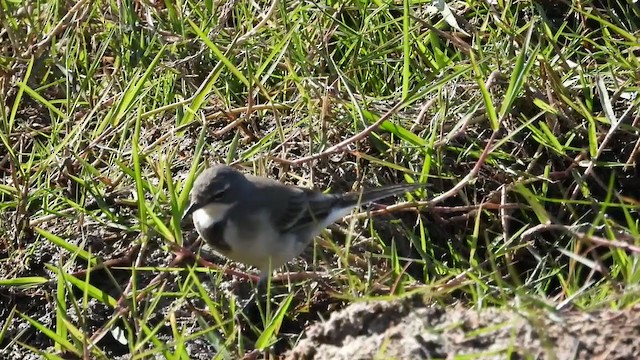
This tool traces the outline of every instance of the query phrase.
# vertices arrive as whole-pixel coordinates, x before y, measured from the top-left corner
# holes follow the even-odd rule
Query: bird
[[[356,207],[385,198],[406,193],[424,185],[419,183],[390,185],[357,192],[327,194],[316,190],[284,184],[273,179],[245,174],[227,165],[218,164],[207,168],[195,179],[189,195],[190,202],[182,217],[183,224],[191,216],[195,228],[200,237],[216,252],[230,260],[255,267],[261,272],[258,288],[264,285],[272,270],[276,270],[299,255],[323,229],[347,215]]]

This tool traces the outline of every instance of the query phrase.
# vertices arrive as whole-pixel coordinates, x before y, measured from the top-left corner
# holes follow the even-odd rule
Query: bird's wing
[[[367,190],[361,193],[355,192],[340,194],[327,194],[303,188],[298,188],[282,199],[281,209],[273,220],[280,233],[293,232],[303,230],[315,225],[323,225],[327,221],[332,222],[347,214],[354,207],[388,197],[401,194],[423,186],[423,184],[399,184]]]
[[[294,192],[289,196],[283,209],[274,220],[278,229],[282,232],[294,232],[312,225],[322,223],[330,213],[339,198],[332,195],[327,195],[308,189],[298,187],[299,191]]]

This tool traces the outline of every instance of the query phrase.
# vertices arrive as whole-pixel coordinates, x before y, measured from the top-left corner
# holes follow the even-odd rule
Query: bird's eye
[[[222,189],[222,190],[216,192],[211,196],[211,200],[213,201],[217,201],[221,200],[224,195],[226,189]]]
[[[224,186],[218,187],[213,191],[213,193],[210,198],[212,202],[213,201],[220,201],[224,196],[229,187],[228,183]]]

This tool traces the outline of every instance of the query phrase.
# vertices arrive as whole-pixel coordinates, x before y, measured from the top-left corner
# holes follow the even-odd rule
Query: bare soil
[[[623,311],[606,310],[593,312],[571,311],[553,312],[547,309],[535,309],[525,313],[493,308],[480,310],[466,309],[460,306],[449,308],[424,302],[419,296],[399,301],[356,303],[331,315],[328,321],[320,321],[309,327],[303,340],[286,355],[288,359],[448,359],[461,354],[482,359],[636,359],[640,357],[640,308]]]

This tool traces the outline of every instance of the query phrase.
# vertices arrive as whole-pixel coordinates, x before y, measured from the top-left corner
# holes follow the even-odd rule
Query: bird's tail
[[[386,186],[365,190],[362,192],[352,192],[343,195],[340,201],[341,206],[348,207],[353,207],[370,203],[385,198],[399,195],[426,186],[426,184],[416,183],[412,184],[401,184]]]
[[[385,198],[405,193],[426,186],[426,184],[400,184],[375,188],[359,192],[354,192],[343,194],[323,195],[314,199],[309,199],[306,217],[296,219],[296,222],[305,224],[309,223],[308,219],[315,219],[324,227],[347,215],[356,207],[363,205]]]

